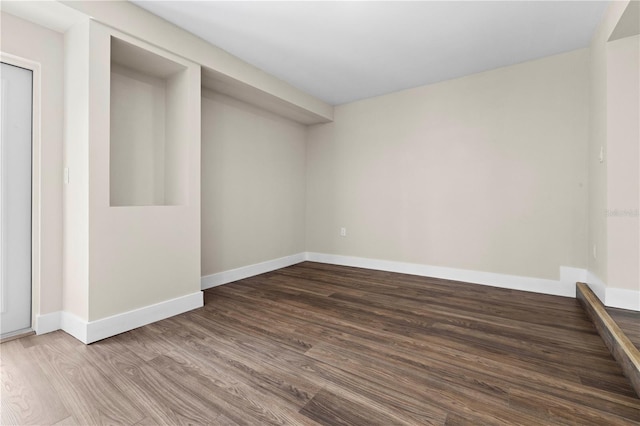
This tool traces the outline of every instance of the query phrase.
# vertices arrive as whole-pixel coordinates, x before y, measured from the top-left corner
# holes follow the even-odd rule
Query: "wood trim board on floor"
[[[576,287],[577,297],[594,323],[601,337],[612,354],[618,362],[631,383],[637,394],[640,396],[640,352],[624,333],[617,324],[611,317],[602,303],[589,287],[586,283],[577,283]]]

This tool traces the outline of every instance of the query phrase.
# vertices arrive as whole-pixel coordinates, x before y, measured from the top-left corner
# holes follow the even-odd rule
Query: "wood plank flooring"
[[[205,291],[205,307],[86,346],[61,331],[0,344],[2,424],[118,424],[141,425],[171,424],[412,425],[444,425],[639,424],[640,402],[577,300],[405,275],[305,262],[294,266]]]
[[[614,358],[620,366],[623,373],[629,380],[631,385],[635,390],[636,394],[640,396],[640,352],[611,317],[600,300],[586,283],[576,283],[576,295],[585,311],[592,321],[600,336]]]
[[[640,350],[640,312],[639,312],[608,307],[606,309],[609,314],[635,346]]]

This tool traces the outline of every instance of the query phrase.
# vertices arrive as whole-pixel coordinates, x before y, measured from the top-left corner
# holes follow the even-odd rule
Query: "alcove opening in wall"
[[[165,57],[112,36],[111,42],[110,111],[110,206],[121,206],[183,205],[187,203],[188,165],[188,146],[183,142],[188,131],[188,91],[187,68]]]

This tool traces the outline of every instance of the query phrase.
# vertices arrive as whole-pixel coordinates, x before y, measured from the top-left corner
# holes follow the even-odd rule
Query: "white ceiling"
[[[133,2],[292,85],[331,104],[336,105],[395,91],[454,78],[572,50],[587,46],[607,6],[607,2],[593,1],[500,1],[356,2],[178,1],[134,1]]]

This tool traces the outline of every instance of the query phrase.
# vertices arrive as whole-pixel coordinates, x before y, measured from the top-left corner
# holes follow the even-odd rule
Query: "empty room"
[[[5,425],[640,425],[640,1],[56,1],[2,1],[0,21],[1,100],[0,105],[0,424]]]

